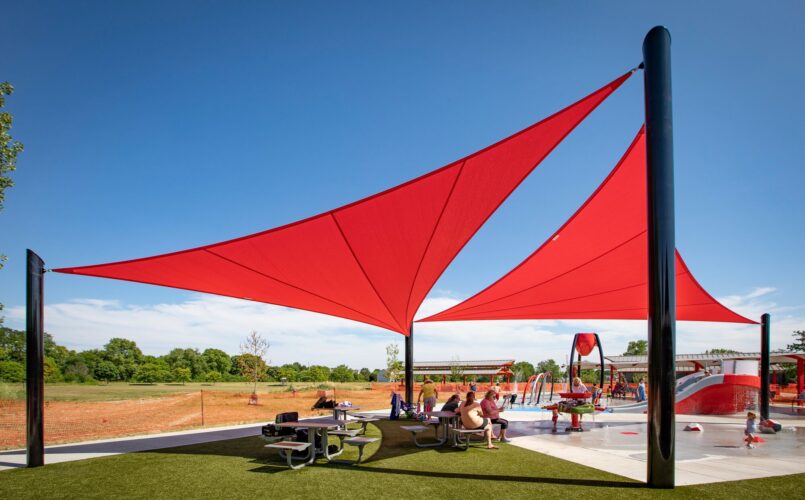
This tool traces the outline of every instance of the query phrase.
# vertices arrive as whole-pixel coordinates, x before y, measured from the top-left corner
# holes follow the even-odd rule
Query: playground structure
[[[759,403],[760,378],[758,374],[758,362],[754,360],[727,360],[721,362],[720,373],[712,373],[708,370],[701,369],[680,378],[676,381],[676,412],[681,414],[698,415],[725,415],[741,413],[748,410],[757,410]],[[647,412],[647,402],[634,403],[636,404],[613,407],[611,411],[621,413]]]
[[[547,401],[553,401],[555,385],[553,378],[552,373],[548,372],[544,372],[530,376],[525,385],[519,404],[522,406],[535,406],[540,404],[541,398],[547,384],[550,383],[551,387]]]
[[[570,360],[568,366],[568,375],[569,387],[568,392],[559,393],[563,400],[545,406],[544,409],[552,411],[553,432],[557,431],[559,414],[566,413],[571,415],[571,423],[565,430],[569,432],[582,432],[581,415],[593,413],[597,410],[603,410],[598,405],[604,382],[604,358],[599,336],[595,333],[577,333],[574,337],[571,349]],[[595,347],[598,347],[600,362],[599,368],[600,378],[600,386],[592,391],[578,392],[573,392],[573,379],[580,375],[583,356],[589,355]],[[574,358],[578,355],[577,361],[574,365]]]
[[[759,410],[761,406],[761,353],[732,353],[728,354],[680,354],[675,357],[675,372],[684,375],[676,380],[675,390],[676,412],[681,414],[696,415],[725,415],[741,413],[748,410]],[[797,375],[794,386],[794,391],[787,398],[780,394],[780,387],[776,386],[775,400],[797,403],[795,398],[805,390],[805,352],[774,352],[769,355],[769,362],[779,371],[782,365],[795,363],[797,367]],[[626,373],[645,373],[648,369],[648,356],[607,356],[610,373],[610,387]],[[613,412],[647,412],[647,404],[644,402],[612,407]],[[766,373],[774,373],[771,367]]]

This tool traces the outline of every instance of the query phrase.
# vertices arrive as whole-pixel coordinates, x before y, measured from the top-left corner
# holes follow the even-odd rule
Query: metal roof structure
[[[434,361],[414,362],[413,367],[413,375],[425,375],[444,376],[454,374],[456,370],[461,372],[462,375],[504,375],[511,374],[510,368],[514,364],[515,360],[511,359],[505,360],[474,360],[464,361],[460,360],[444,361]]]
[[[695,364],[706,365],[715,364],[725,360],[760,360],[760,353],[730,353],[728,354],[677,354],[675,360],[678,371],[683,371],[682,368],[693,368]],[[648,365],[648,356],[644,355],[637,355],[635,356],[604,356],[607,361],[606,366],[613,365],[618,371],[627,371],[628,368],[641,368],[645,369]],[[779,351],[770,353],[770,362],[776,364],[795,363],[799,360],[805,360],[805,352],[785,352]],[[597,362],[590,365],[598,366]]]
[[[511,372],[492,369],[489,370],[477,369],[467,371],[462,369],[462,375],[481,375],[486,376],[504,374]],[[423,375],[446,376],[453,375],[453,372],[449,370],[414,370],[413,375]]]

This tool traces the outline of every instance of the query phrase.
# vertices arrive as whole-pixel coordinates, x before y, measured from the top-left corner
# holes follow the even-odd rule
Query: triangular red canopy
[[[645,135],[643,128],[613,171],[576,213],[536,251],[509,273],[483,291],[455,306],[420,321],[484,320],[501,319],[646,319],[648,313],[647,194]],[[719,303],[700,286],[676,251],[676,286],[677,320],[746,323],[756,323],[735,313]]]
[[[629,72],[567,108],[491,146],[416,179],[346,206],[288,225],[237,239],[173,253],[109,264],[57,269],[57,272],[95,276],[146,283],[234,297],[308,310],[371,324],[407,335],[415,313],[428,292],[458,252],[525,177],[591,112],[630,76]]]

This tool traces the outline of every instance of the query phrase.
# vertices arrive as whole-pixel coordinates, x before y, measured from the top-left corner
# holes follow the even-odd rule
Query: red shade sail
[[[515,319],[646,319],[648,313],[647,192],[645,136],[642,128],[634,141],[613,171],[576,213],[534,253],[501,279],[476,295],[453,307],[420,321]],[[754,323],[720,304],[699,285],[677,251],[676,256],[676,283],[677,320]]]
[[[591,112],[630,76],[629,72],[567,108],[491,146],[416,179],[346,206],[295,223],[237,239],[173,253],[109,264],[55,269],[59,272],[126,280],[241,298],[313,311],[371,324],[407,335],[415,313],[428,292],[458,252],[525,177]]]

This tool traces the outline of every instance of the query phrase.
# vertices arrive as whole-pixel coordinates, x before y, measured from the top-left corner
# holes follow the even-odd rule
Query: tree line
[[[353,369],[343,364],[333,368],[320,365],[306,366],[296,362],[279,366],[269,366],[261,359],[254,359],[250,353],[230,355],[219,349],[209,348],[202,351],[192,348],[176,348],[161,356],[145,355],[134,341],[122,338],[112,338],[100,349],[92,349],[78,352],[57,344],[51,335],[46,333],[44,344],[45,357],[44,374],[46,382],[68,382],[85,383],[118,381],[140,383],[168,382],[172,383],[199,382],[238,382],[251,380],[249,367],[261,364],[259,380],[265,382],[326,382],[376,381],[379,371],[366,368]],[[25,378],[25,332],[0,326],[0,382],[23,382]]]

